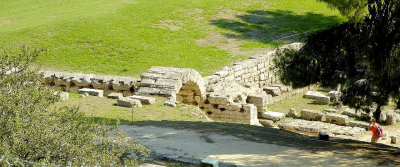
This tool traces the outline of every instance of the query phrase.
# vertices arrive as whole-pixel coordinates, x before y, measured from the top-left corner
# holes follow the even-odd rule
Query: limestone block
[[[381,111],[380,117],[379,120],[381,122],[386,122],[387,116],[389,112],[390,111]]]
[[[171,100],[167,100],[169,101],[166,101],[162,104],[165,106],[167,106],[175,108],[176,106],[179,102]]]
[[[268,98],[265,92],[261,92],[263,93],[255,94],[250,94],[248,97],[248,103],[253,104],[257,107],[257,111],[260,112],[262,112],[262,110],[267,104],[267,98]]]
[[[93,82],[92,80],[91,85],[94,87],[92,88],[99,89],[108,89],[110,85],[108,83],[104,82],[105,83]]]
[[[317,99],[315,98],[322,96],[326,96],[322,94],[322,93],[314,91],[307,91],[305,95],[304,94],[304,98],[313,99]]]
[[[107,98],[116,99],[120,98],[118,97],[123,97],[123,94],[121,93],[117,93],[113,92],[115,93],[111,93],[107,95]]]
[[[147,78],[143,78],[141,81],[141,86],[146,87],[152,85],[156,84],[155,83],[155,80],[153,79]]]
[[[155,98],[142,96],[132,95],[134,96],[129,96],[128,98],[140,100],[142,104],[154,104],[155,102]]]
[[[69,92],[71,92],[78,93],[78,92],[80,88],[81,87],[76,86],[72,86],[71,88],[70,86]]]
[[[357,117],[360,115],[356,113],[354,109],[350,109],[348,108],[344,110],[341,114],[346,115],[350,117]]]
[[[398,134],[392,134],[391,136],[390,134],[391,144],[397,144],[397,141],[400,141],[400,135]]]
[[[284,113],[276,112],[269,111],[265,112],[262,114],[262,118],[269,119],[269,120],[278,121],[284,118],[285,118],[285,117]]]
[[[326,96],[319,96],[315,98],[315,102],[318,104],[326,105],[329,104],[330,100],[330,97]]]
[[[265,127],[273,127],[274,125],[273,126],[274,122],[272,120],[262,119],[260,119],[259,122]]]
[[[104,92],[103,90],[93,89],[85,88],[81,88],[83,89],[79,89],[78,91],[80,94],[87,93],[90,95],[95,96],[103,97],[103,92]]]
[[[157,79],[154,85],[155,87],[166,88],[177,89],[178,85],[179,85],[179,81],[178,80],[166,79]]]
[[[89,87],[87,86],[91,85],[91,78],[93,78],[93,75],[83,74],[77,74],[72,77],[74,78],[71,78],[71,82],[75,84],[76,86]]]
[[[256,109],[255,105],[251,104],[244,104],[243,107],[244,111],[249,114],[248,115],[250,125],[260,125],[257,115],[257,107]]]
[[[264,87],[263,90],[267,92],[267,93],[272,95],[273,96],[279,96],[281,93],[281,89],[280,91],[279,87]]]
[[[222,71],[215,72],[214,75],[219,75],[220,77],[224,77],[228,76],[229,72],[226,70],[220,70]]]
[[[296,112],[295,109],[291,108],[287,116],[287,117],[298,118],[299,118],[299,116]]]
[[[195,98],[194,98],[196,103],[200,103],[202,100],[201,101],[201,96],[195,96]]]
[[[338,125],[345,125],[343,126],[347,125],[348,120],[348,116],[339,114],[329,113],[327,114],[326,115],[326,122],[331,123]]]
[[[117,105],[119,106],[128,107],[142,107],[142,105],[140,101],[140,100],[130,98],[126,97],[119,97],[117,101]]]
[[[137,94],[141,95],[146,94],[155,95],[160,93],[160,89],[156,88],[144,87],[140,87],[137,93]]]
[[[135,94],[129,90],[124,90],[126,91],[122,91],[122,93],[124,97],[129,96],[131,96]]]
[[[325,109],[324,112],[327,113],[336,113],[338,111],[335,109]]]
[[[187,96],[194,96],[195,95],[195,91],[193,90],[180,90],[178,94],[178,95]]]
[[[320,112],[311,110],[310,110],[305,109],[301,110],[301,118],[307,120],[317,121],[321,121],[323,116],[324,115]]]
[[[127,78],[116,78],[116,79],[112,81],[110,85],[112,86],[113,90],[117,91],[121,91],[130,90],[133,85],[134,87],[134,82],[135,82],[134,80],[130,80]]]
[[[232,104],[233,102],[230,98],[229,96],[217,94],[212,94],[208,97],[208,101],[213,104],[224,104],[224,105],[228,104]]]
[[[349,122],[348,120],[348,126],[355,127],[366,128],[364,129],[369,128],[369,124],[365,122],[358,121],[354,121],[350,120]]]

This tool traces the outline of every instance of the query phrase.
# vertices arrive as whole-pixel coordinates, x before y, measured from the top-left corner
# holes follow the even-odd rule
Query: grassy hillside
[[[0,5],[0,48],[7,48],[12,51],[17,51],[20,46],[26,44],[39,48],[48,49],[35,64],[43,69],[47,69],[91,73],[136,76],[151,66],[164,66],[193,68],[199,71],[204,75],[208,75],[233,61],[258,53],[262,53],[276,45],[302,40],[303,33],[307,33],[344,21],[337,11],[327,8],[326,4],[312,0],[161,0],[15,0],[1,0]]]

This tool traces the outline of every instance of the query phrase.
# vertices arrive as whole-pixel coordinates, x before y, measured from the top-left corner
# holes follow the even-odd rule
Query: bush
[[[83,163],[88,165],[101,164],[127,164],[131,165],[139,163],[136,157],[128,159],[121,156],[128,150],[140,153],[146,157],[149,152],[147,149],[126,136],[118,127],[118,125],[111,127],[97,124],[85,118],[82,112],[76,107],[63,107],[50,110],[48,107],[59,99],[53,95],[53,92],[44,87],[40,82],[42,78],[37,71],[29,69],[29,63],[33,61],[44,50],[32,50],[24,46],[22,52],[17,55],[11,55],[5,51],[0,54],[0,60],[0,155],[16,158],[32,162],[63,165],[70,163],[79,165]]]

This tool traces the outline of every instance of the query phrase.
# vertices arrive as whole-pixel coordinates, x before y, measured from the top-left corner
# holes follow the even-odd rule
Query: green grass
[[[114,123],[119,120],[123,123],[128,123],[132,121],[132,108],[116,106],[117,100],[115,99],[109,99],[105,97],[100,97],[90,96],[82,98],[80,94],[74,93],[69,92],[70,98],[63,102],[58,102],[51,107],[72,106],[78,106],[82,112],[84,112],[86,117],[99,121],[104,120],[109,123]],[[144,105],[140,108],[133,108],[133,122],[142,121],[160,121],[164,120],[173,121],[201,121],[201,119],[196,118],[193,113],[200,113],[196,106],[191,106],[182,104],[178,104],[176,108],[166,107],[168,106],[163,106],[163,102],[168,100],[164,98],[158,97],[156,99],[156,103],[151,105]]]
[[[131,76],[136,76],[152,66],[164,66],[193,68],[205,75],[209,75],[212,71],[232,62],[250,55],[232,52],[236,46],[245,51],[262,48],[269,48],[286,43],[301,40],[299,35],[282,39],[283,37],[306,32],[311,32],[344,21],[337,11],[329,8],[323,3],[316,0],[200,0],[175,0],[171,1],[149,0],[8,0],[1,0],[0,5],[0,47],[16,52],[21,45],[27,44],[37,48],[46,48],[47,52],[43,53],[35,64],[43,69]],[[233,43],[226,39],[233,39],[238,43]],[[227,43],[228,47],[220,46]],[[215,34],[223,37],[218,38]],[[202,40],[206,42],[201,45]]]
[[[298,114],[302,109],[306,109],[318,111],[324,111],[324,109],[330,108],[334,108],[333,106],[329,105],[323,105],[314,103],[314,99],[307,99],[303,97],[306,92],[305,90],[305,92],[291,98],[274,103],[267,106],[267,109],[270,111],[279,112],[287,114],[289,112],[291,108],[295,109]],[[313,91],[317,91],[321,89],[319,88],[314,88]],[[326,94],[326,93],[319,91],[320,92],[324,94]]]

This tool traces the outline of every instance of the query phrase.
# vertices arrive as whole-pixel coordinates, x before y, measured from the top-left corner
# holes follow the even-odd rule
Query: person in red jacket
[[[369,125],[369,129],[367,130],[372,131],[372,135],[371,140],[372,143],[377,143],[380,137],[379,135],[378,137],[377,131],[376,133],[378,126],[379,128],[379,124],[375,122],[375,119],[372,119]]]

